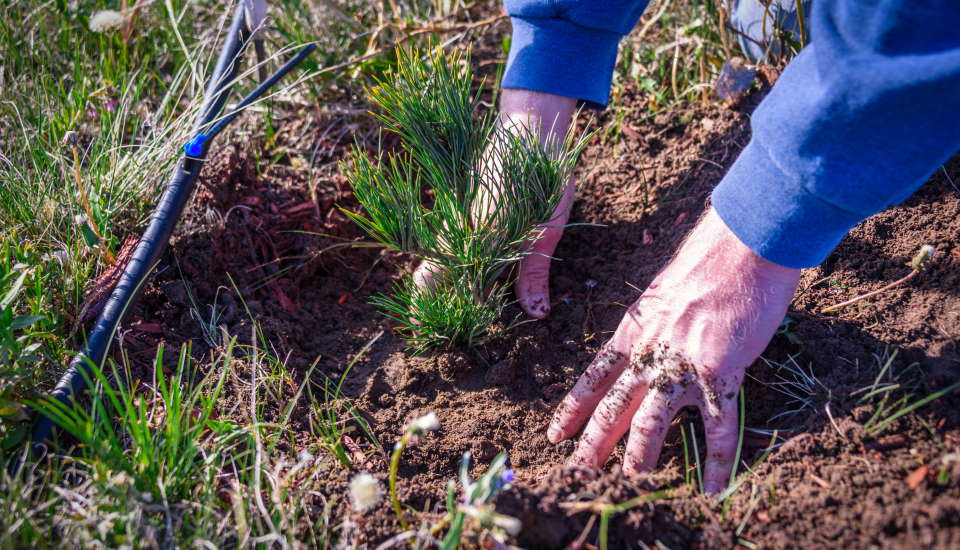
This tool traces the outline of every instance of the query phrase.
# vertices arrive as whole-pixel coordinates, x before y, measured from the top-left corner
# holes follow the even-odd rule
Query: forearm
[[[549,139],[562,139],[566,134],[576,107],[577,100],[573,98],[535,91],[522,89],[503,89],[500,101],[500,110],[501,122],[505,124],[516,124],[539,131],[543,140]]]
[[[872,214],[905,200],[960,146],[960,126],[956,123],[960,100],[960,7],[953,3],[888,0],[878,7],[875,2],[815,2],[812,16],[811,45],[793,61],[752,117],[753,139],[713,193],[713,205],[736,236],[760,256],[781,265],[804,268],[820,263],[852,227]]]

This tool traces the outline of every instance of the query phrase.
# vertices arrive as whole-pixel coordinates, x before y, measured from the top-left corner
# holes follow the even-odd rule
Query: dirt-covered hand
[[[525,313],[535,318],[544,319],[550,312],[549,286],[549,272],[551,258],[563,233],[563,226],[567,223],[574,196],[574,183],[571,179],[549,223],[543,228],[540,238],[529,244],[529,254],[521,260],[515,290],[518,301]],[[576,105],[576,99],[534,91],[517,89],[504,89],[501,97],[500,108],[501,123],[507,127],[519,130],[527,128],[540,128],[542,143],[549,139],[564,140]],[[414,280],[421,286],[428,284],[436,267],[424,261],[414,273]]]
[[[738,437],[738,391],[743,381],[745,368],[759,356],[780,324],[795,292],[800,271],[776,265],[754,254],[733,235],[713,209],[709,210],[672,260],[628,310],[611,340],[607,342],[558,408],[547,433],[553,443],[572,437],[586,421],[587,425],[570,462],[592,469],[600,469],[622,436],[629,431],[623,465],[624,473],[634,474],[655,468],[668,427],[681,407],[698,406],[703,418],[708,448],[704,472],[705,490],[718,493],[724,486],[732,469]]]

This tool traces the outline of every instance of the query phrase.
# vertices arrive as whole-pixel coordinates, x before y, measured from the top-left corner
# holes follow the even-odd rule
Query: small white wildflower
[[[440,420],[434,412],[429,412],[429,413],[414,420],[407,426],[407,430],[417,435],[424,433],[438,430],[440,427]]]
[[[502,529],[511,536],[518,536],[522,529],[522,523],[519,519],[509,516],[497,514],[493,518],[493,523]]]
[[[108,32],[120,28],[126,21],[126,17],[118,11],[112,10],[103,10],[94,14],[89,20],[89,27],[91,31],[99,33]]]
[[[352,478],[349,488],[354,510],[361,512],[369,510],[378,504],[382,497],[382,491],[379,481],[369,473],[361,472]]]
[[[315,460],[315,456],[306,449],[300,451],[298,458],[300,462],[308,464],[312,463]]]
[[[920,271],[924,269],[929,261],[934,257],[936,250],[932,245],[926,244],[925,243],[911,261],[910,265],[914,271]]]

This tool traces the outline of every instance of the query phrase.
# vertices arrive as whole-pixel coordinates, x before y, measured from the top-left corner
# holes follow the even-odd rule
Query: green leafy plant
[[[442,528],[448,523],[450,527],[440,546],[441,550],[455,550],[463,541],[465,533],[475,534],[480,547],[488,547],[491,538],[502,546],[510,536],[516,537],[522,529],[522,523],[517,518],[497,513],[494,502],[499,492],[510,488],[515,480],[515,474],[508,466],[508,456],[503,451],[497,455],[487,470],[475,481],[470,479],[471,452],[467,451],[462,455],[459,474],[462,491],[460,502],[456,500],[456,483],[452,480],[448,481],[446,498],[448,513],[435,528]]]
[[[383,246],[413,255],[436,267],[432,283],[422,288],[409,276],[396,285],[392,294],[376,296],[373,301],[388,316],[395,320],[415,351],[452,344],[472,346],[482,343],[495,332],[492,327],[508,303],[507,281],[499,279],[525,256],[524,243],[538,236],[541,224],[549,224],[586,138],[575,139],[571,132],[564,138],[541,141],[539,127],[499,122],[494,112],[479,113],[484,86],[474,92],[469,55],[434,47],[426,52],[398,49],[396,66],[367,91],[386,130],[400,136],[400,151],[377,154],[374,158],[356,147],[341,166],[364,212],[344,212]]]
[[[37,361],[40,342],[33,338],[29,330],[34,324],[43,319],[41,315],[18,315],[14,307],[32,269],[23,264],[15,264],[6,275],[0,272],[0,450],[9,450],[18,445],[26,434],[27,426],[22,422],[27,418],[22,406],[15,398],[14,391],[20,378],[24,376],[26,372],[23,368],[24,363]]]
[[[191,389],[189,382],[192,377],[189,346],[183,346],[178,357],[176,371],[171,375],[164,374],[164,347],[158,348],[154,364],[153,399],[143,397],[133,384],[126,382],[130,377],[115,366],[102,368],[92,365],[87,384],[93,389],[90,409],[73,401],[63,403],[48,396],[29,404],[40,413],[50,418],[79,443],[78,454],[103,465],[104,471],[121,472],[131,477],[138,491],[150,492],[157,499],[189,494],[197,480],[204,460],[220,460],[228,445],[218,446],[218,453],[206,453],[203,445],[214,440],[227,441],[243,437],[243,433],[232,423],[219,423],[213,420],[215,404],[220,395],[233,359],[233,345],[231,341],[222,358],[223,368],[201,379]]]
[[[407,446],[421,436],[429,432],[435,431],[440,428],[440,421],[435,413],[431,412],[423,416],[415,419],[406,426],[402,438],[395,443],[392,453],[389,470],[388,485],[392,508],[404,530],[408,527],[398,495],[396,486],[399,467],[400,457]]]
[[[894,373],[893,364],[900,350],[895,350],[885,357],[875,356],[881,368],[873,383],[851,393],[851,396],[864,393],[859,399],[860,403],[872,405],[875,411],[862,425],[869,436],[876,437],[898,419],[960,388],[960,380],[955,382],[922,398],[918,398],[916,393],[923,387],[921,381],[923,377],[922,372],[918,370],[919,364],[913,363],[902,371]]]
[[[307,388],[311,403],[309,419],[311,431],[319,440],[323,449],[336,458],[342,466],[350,468],[353,464],[343,439],[354,426],[349,424],[350,417],[374,445],[379,448],[380,444],[370,427],[356,408],[342,393],[343,386],[354,365],[359,361],[380,337],[384,333],[380,331],[357,352],[347,364],[340,378],[336,381],[324,376],[322,385],[323,397],[322,401],[314,397],[312,389]],[[313,373],[316,361],[307,376]]]

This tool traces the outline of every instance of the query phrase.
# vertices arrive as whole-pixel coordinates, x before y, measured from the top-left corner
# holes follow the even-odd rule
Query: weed
[[[830,391],[813,373],[811,364],[804,368],[797,361],[797,354],[789,355],[786,361],[780,362],[775,362],[762,357],[761,359],[771,370],[775,379],[771,382],[760,382],[765,386],[769,387],[788,398],[784,405],[789,408],[782,411],[768,419],[768,423],[781,419],[787,419],[814,408],[818,399],[825,394],[829,397]]]
[[[730,34],[726,21],[727,13],[722,2],[714,0],[679,2],[662,0],[655,6],[651,6],[637,28],[623,40],[616,68],[612,93],[612,102],[616,107],[627,82],[635,82],[646,95],[645,107],[652,113],[706,101],[709,97],[709,90],[724,61],[733,55]]]
[[[408,528],[396,489],[396,484],[400,458],[403,451],[412,440],[429,432],[435,431],[440,428],[440,423],[435,413],[431,412],[414,420],[407,425],[401,438],[394,446],[390,463],[388,483],[391,504],[396,515],[404,530]]]
[[[783,336],[791,343],[795,345],[801,345],[802,342],[799,336],[793,331],[791,327],[796,321],[792,318],[788,316],[785,316],[783,321],[776,331],[774,336]]]
[[[504,544],[507,535],[514,536],[518,535],[522,527],[520,521],[515,518],[497,513],[494,504],[497,494],[502,490],[509,489],[514,481],[514,472],[507,467],[508,458],[506,453],[499,453],[485,472],[475,481],[470,479],[469,474],[471,459],[471,452],[465,452],[462,457],[459,472],[459,478],[461,489],[461,499],[456,499],[456,483],[452,480],[448,483],[446,495],[447,515],[435,528],[449,525],[450,527],[440,546],[441,550],[454,550],[460,546],[466,532],[472,531],[477,533],[476,540],[484,548],[490,543],[486,540],[489,536],[500,544]]]
[[[608,550],[608,543],[609,522],[612,515],[623,513],[639,505],[646,503],[664,499],[670,496],[670,490],[662,490],[638,496],[624,502],[616,504],[609,504],[602,506],[600,513],[599,537],[601,550]]]
[[[609,542],[609,522],[613,516],[630,510],[640,505],[651,502],[672,498],[674,492],[673,488],[661,490],[642,494],[621,503],[612,503],[600,501],[561,503],[560,507],[567,510],[569,514],[573,514],[587,511],[596,514],[600,519],[598,538],[599,538],[599,548],[607,550]],[[586,537],[593,524],[592,518],[581,536],[581,543]],[[638,541],[641,545],[646,546],[642,541]],[[656,541],[658,548],[661,543]]]
[[[80,443],[82,453],[97,457],[105,470],[124,473],[130,476],[137,490],[151,493],[153,498],[159,499],[188,494],[196,481],[203,438],[200,434],[211,417],[233,359],[233,345],[227,348],[222,360],[224,364],[217,379],[202,380],[193,390],[185,391],[182,381],[189,378],[188,365],[189,347],[181,348],[177,372],[169,378],[164,373],[164,349],[159,348],[155,361],[155,386],[153,392],[163,407],[153,407],[132,388],[125,385],[126,375],[114,368],[110,377],[101,369],[93,369],[93,379],[87,382],[97,388],[92,399],[92,410],[46,398],[31,404],[38,412],[55,420],[58,425]],[[222,433],[228,440],[238,436],[231,430]],[[118,419],[123,430],[118,430],[112,421]],[[209,394],[203,392],[209,385],[211,390]],[[216,456],[208,456],[207,460],[215,460]]]
[[[493,113],[478,114],[482,91],[472,91],[473,76],[469,56],[435,47],[428,51],[399,50],[397,67],[368,92],[386,129],[401,137],[402,153],[379,154],[374,160],[357,147],[341,167],[365,213],[344,212],[382,245],[413,255],[436,266],[439,272],[431,284],[421,288],[409,276],[396,286],[392,295],[380,295],[373,301],[410,336],[410,346],[416,350],[453,344],[478,345],[491,335],[490,326],[507,304],[506,286],[496,280],[524,257],[523,244],[539,235],[539,226],[550,221],[585,139],[574,140],[571,133],[561,142],[551,138],[541,146],[538,129],[497,123]]]
[[[772,432],[770,442],[761,455],[755,460],[751,466],[744,465],[747,471],[735,476],[732,472],[727,488],[717,496],[716,502],[724,504],[723,512],[725,516],[728,510],[729,502],[729,498],[736,493],[745,481],[750,477],[754,475],[754,471],[768,458],[770,454],[777,446],[778,433],[776,430]]]
[[[885,394],[878,405],[875,414],[863,425],[869,435],[873,436],[877,435],[899,418],[931,402],[960,388],[960,380],[942,389],[921,398],[915,399],[913,394],[907,394],[892,402],[889,402],[890,394]]]
[[[834,305],[821,309],[821,313],[826,313],[838,310],[853,304],[869,297],[874,296],[896,287],[908,281],[925,269],[935,253],[934,247],[930,245],[923,245],[918,252],[907,265],[912,269],[907,275],[884,286],[876,290],[862,294]]]
[[[703,476],[694,424],[692,421],[688,426],[689,432],[681,425],[681,434],[683,445],[685,467],[684,472],[685,483],[692,486],[696,480],[696,485],[700,492],[703,492],[702,474]],[[690,457],[694,457],[692,463]],[[690,442],[688,446],[688,436]]]
[[[27,419],[21,405],[16,401],[14,390],[20,379],[28,374],[24,364],[39,360],[38,354],[41,344],[32,328],[44,317],[39,315],[18,315],[15,311],[14,307],[32,270],[25,264],[14,264],[8,272],[0,276],[0,454],[18,446],[25,436],[27,428],[23,421]]]
[[[321,442],[325,450],[333,456],[345,467],[352,467],[352,461],[344,445],[344,436],[346,432],[345,420],[341,419],[345,412],[356,422],[372,441],[377,442],[366,422],[356,411],[353,407],[345,407],[342,392],[342,387],[353,367],[362,356],[367,352],[384,332],[380,331],[358,351],[347,364],[340,379],[335,383],[325,376],[323,390],[324,400],[322,405],[313,398],[311,389],[311,400],[312,404],[310,418],[311,431]],[[312,367],[306,378],[309,380]]]
[[[891,353],[875,357],[881,367],[873,383],[851,393],[851,397],[863,393],[859,399],[860,403],[873,405],[875,412],[862,424],[868,435],[876,437],[896,420],[931,402],[960,388],[960,381],[918,399],[915,393],[920,385],[918,375],[912,372],[920,366],[914,362],[902,371],[895,373],[892,366],[899,350],[895,350]],[[910,374],[914,375],[911,379]]]
[[[201,377],[185,345],[168,375],[162,346],[154,361],[155,379],[147,385],[129,383],[129,367],[91,368],[92,408],[46,400],[29,404],[51,417],[77,441],[72,460],[49,460],[44,467],[28,462],[20,475],[0,478],[0,489],[6,494],[24,494],[27,500],[22,505],[5,498],[0,510],[4,526],[21,525],[16,534],[21,540],[46,539],[53,528],[69,542],[100,546],[248,546],[269,543],[288,548],[301,540],[322,548],[330,538],[331,501],[316,492],[326,467],[307,452],[290,461],[278,453],[278,444],[289,431],[290,412],[303,392],[302,386],[273,423],[262,422],[260,410],[269,399],[257,371],[265,367],[255,354],[244,360],[234,356],[239,347],[232,338],[205,367],[210,370]],[[237,421],[220,401],[240,364],[251,366],[250,422]],[[288,379],[281,367],[275,367],[274,379]]]

